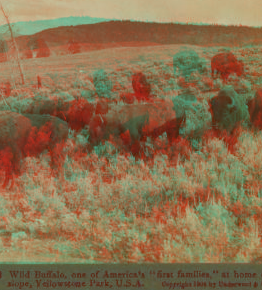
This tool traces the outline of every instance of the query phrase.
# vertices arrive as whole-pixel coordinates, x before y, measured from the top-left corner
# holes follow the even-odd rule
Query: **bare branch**
[[[22,67],[20,61],[20,57],[18,48],[14,38],[13,33],[9,20],[8,16],[5,11],[2,5],[2,3],[0,3],[0,8],[2,11],[5,18],[7,22],[8,27],[10,32],[12,41],[14,46],[16,50],[17,55],[16,56],[19,69],[21,75],[22,83],[23,85],[24,83],[24,75],[22,69]]]

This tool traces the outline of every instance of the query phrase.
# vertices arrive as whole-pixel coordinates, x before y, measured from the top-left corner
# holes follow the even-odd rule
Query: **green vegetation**
[[[149,59],[137,64],[152,86],[152,94],[160,98],[175,100],[173,104],[186,110],[187,120],[180,133],[182,137],[171,147],[167,147],[167,138],[165,134],[154,141],[147,139],[144,146],[148,159],[136,161],[134,157],[117,146],[113,139],[97,146],[89,154],[84,150],[88,142],[88,128],[77,134],[72,130],[64,150],[66,160],[59,179],[53,177],[49,164],[49,157],[47,153],[43,153],[40,158],[27,158],[23,160],[21,177],[16,179],[14,188],[10,191],[1,189],[0,221],[2,245],[0,251],[1,260],[16,260],[18,253],[21,261],[68,261],[94,263],[101,262],[159,262],[164,263],[183,262],[249,262],[261,258],[262,210],[262,180],[261,176],[262,164],[261,148],[262,144],[262,132],[254,132],[247,126],[240,127],[238,140],[234,153],[230,153],[224,141],[216,137],[200,138],[211,120],[207,101],[218,93],[223,86],[222,82],[210,79],[210,70],[202,74],[190,74],[194,86],[186,90],[177,85],[178,79],[174,74],[171,63],[173,59],[162,60],[161,55],[154,55]],[[92,98],[99,96],[99,90],[95,83],[92,90],[90,84],[93,74],[83,73],[82,77],[63,79],[53,75],[56,91],[52,88],[48,91],[32,89],[33,96],[46,94],[54,98],[61,96],[67,97],[64,92]],[[255,70],[250,63],[249,57],[255,48],[234,50],[237,56],[244,52],[247,56],[244,60],[246,66],[250,65],[250,71],[244,79],[229,78],[228,84],[236,88],[245,82],[247,90],[238,92],[243,103],[256,93],[251,84],[259,84],[259,68]],[[101,88],[101,95],[109,90],[113,97],[117,99],[122,92],[131,91],[131,78],[127,69],[116,69],[112,75],[108,69],[104,87]],[[21,91],[12,91],[8,102],[13,110],[19,110],[19,106],[26,106],[28,100],[20,101],[25,94]],[[209,60],[217,51],[205,49],[208,54],[203,56]],[[4,101],[0,109],[5,109]],[[4,180],[1,173],[0,182]],[[150,157],[154,153],[154,159]]]

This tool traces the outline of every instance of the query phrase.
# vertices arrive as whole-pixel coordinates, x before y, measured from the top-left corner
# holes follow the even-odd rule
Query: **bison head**
[[[229,127],[234,124],[227,123],[230,122],[230,116],[236,112],[237,108],[237,106],[234,99],[230,96],[225,94],[220,93],[218,96],[213,97],[209,103],[210,112],[212,116],[212,122],[213,126],[220,127],[224,129],[230,128]]]

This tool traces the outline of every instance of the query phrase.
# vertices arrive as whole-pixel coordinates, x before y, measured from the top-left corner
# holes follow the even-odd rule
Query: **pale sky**
[[[161,22],[175,22],[214,23],[228,25],[233,24],[237,25],[262,26],[262,0],[44,0],[2,0],[1,3],[8,12],[11,22],[50,19],[73,16],[87,16],[114,19],[126,19]]]

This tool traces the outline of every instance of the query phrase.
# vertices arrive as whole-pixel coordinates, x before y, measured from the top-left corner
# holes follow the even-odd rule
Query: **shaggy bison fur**
[[[74,130],[78,131],[82,129],[87,125],[88,125],[94,112],[96,108],[96,105],[89,102],[83,99],[76,100],[70,101],[58,101],[47,99],[43,99],[38,101],[37,101],[30,105],[24,113],[29,114],[49,115],[57,117],[67,122],[70,128]],[[98,104],[97,110],[102,112],[107,111],[106,104]]]
[[[8,111],[3,111],[0,115],[0,149],[1,161],[0,163],[6,174],[3,186],[6,187],[12,178],[11,188],[13,185],[13,174],[18,175],[20,174],[20,162],[23,157],[28,156],[37,156],[45,150],[49,150],[51,157],[51,167],[54,168],[58,166],[59,157],[65,141],[68,135],[68,124],[58,118],[48,115],[40,116],[42,115],[27,114],[23,115]]]
[[[250,120],[251,122],[254,126],[255,127],[261,130],[262,128],[262,89],[259,89],[255,94],[254,98],[253,98],[247,102],[248,109],[250,116]]]
[[[224,81],[227,79],[230,74],[235,73],[238,75],[236,76],[242,76],[244,73],[244,65],[242,61],[237,59],[234,55],[234,54],[230,52],[228,53],[221,53],[214,56],[211,61],[211,65],[212,77],[214,77],[214,72],[215,72],[221,76]]]
[[[154,139],[166,132],[169,141],[171,142],[178,137],[180,126],[185,118],[185,114],[178,114],[172,109],[173,104],[166,101],[162,101],[164,102],[145,104],[123,105],[111,110],[108,114],[101,116],[97,115],[92,118],[89,128],[90,132],[90,144],[93,146],[99,144],[99,143],[109,139],[110,135],[114,136],[115,138],[120,137],[122,138],[122,142],[128,147],[136,157],[140,150],[140,141],[144,141],[146,137],[150,137]],[[128,142],[124,136],[126,132],[129,132],[130,138]]]
[[[230,85],[219,91],[218,95],[213,97],[209,102],[210,112],[212,116],[212,125],[220,130],[225,130],[230,132],[236,128],[240,122],[247,120],[249,116],[247,107],[241,98]]]
[[[6,187],[13,176],[12,175],[13,173],[20,174],[20,162],[23,155],[23,150],[27,142],[27,139],[30,133],[32,128],[31,123],[29,119],[17,113],[9,111],[2,111],[0,115],[0,139],[1,161],[1,166],[4,167],[5,173],[5,178],[4,182],[3,187]]]
[[[58,160],[59,150],[61,151],[65,141],[68,136],[68,124],[64,121],[56,117],[48,115],[24,114],[23,116],[27,118],[30,122],[32,127],[32,131],[30,133],[27,144],[25,148],[25,153],[28,155],[35,155],[39,154],[45,150],[47,150],[50,152],[51,160],[51,167],[53,168],[57,166],[56,161]],[[58,145],[59,149],[57,147]]]
[[[209,109],[212,116],[212,128],[219,139],[222,135],[226,136],[225,141],[231,142],[228,147],[232,146],[237,142],[238,134],[238,129],[240,125],[244,121],[248,121],[249,116],[247,107],[244,103],[239,95],[235,91],[230,85],[219,91],[218,95],[213,97],[209,102]]]

